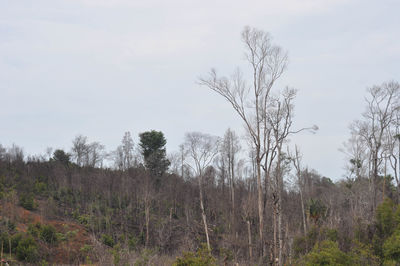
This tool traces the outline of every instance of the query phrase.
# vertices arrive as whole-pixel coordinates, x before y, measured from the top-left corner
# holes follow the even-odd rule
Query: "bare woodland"
[[[8,147],[0,146],[0,157],[2,240],[11,238],[19,233],[17,227],[10,229],[9,224],[22,224],[13,208],[21,206],[49,220],[53,219],[73,221],[85,228],[92,238],[91,252],[77,251],[77,255],[64,258],[63,263],[90,263],[126,265],[285,265],[382,265],[387,262],[400,263],[400,243],[389,244],[397,230],[398,221],[393,217],[389,225],[382,223],[395,215],[395,206],[399,203],[400,183],[400,84],[392,80],[368,88],[365,95],[365,110],[359,118],[350,123],[348,140],[341,149],[347,160],[345,178],[334,180],[320,175],[304,162],[300,146],[289,141],[294,134],[318,134],[318,127],[312,124],[294,128],[295,101],[297,90],[289,87],[277,88],[277,81],[283,77],[288,64],[288,56],[285,50],[273,43],[269,33],[246,26],[241,35],[248,70],[236,69],[231,76],[219,75],[215,69],[201,76],[196,82],[212,92],[212,97],[222,97],[244,125],[245,133],[228,128],[223,136],[214,136],[200,132],[187,132],[177,152],[167,154],[165,147],[166,140],[161,132],[151,131],[140,134],[138,142],[134,141],[130,133],[125,133],[119,146],[110,152],[99,142],[90,142],[87,137],[79,135],[74,138],[69,151],[48,149],[45,155],[25,157],[23,149],[15,145]],[[57,261],[40,248],[32,261],[36,264],[39,260]],[[318,255],[328,251],[335,255],[322,257],[332,259],[324,264]],[[8,250],[21,261],[17,247],[13,250],[10,243]],[[40,238],[37,245],[51,249],[50,245]],[[204,243],[205,251],[196,257],[196,251],[200,250]],[[30,199],[33,206],[25,205]]]

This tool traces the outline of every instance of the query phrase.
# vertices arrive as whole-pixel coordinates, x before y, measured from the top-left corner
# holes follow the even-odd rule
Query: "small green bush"
[[[36,194],[47,197],[48,195],[48,185],[46,183],[37,181],[36,183],[35,181],[34,191]]]
[[[37,207],[37,205],[34,199],[34,197],[32,193],[28,193],[30,194],[24,194],[20,195],[19,202],[22,207],[28,210],[35,210]]]
[[[216,263],[216,259],[212,256],[206,245],[202,245],[202,246],[196,253],[190,252],[185,252],[182,257],[176,259],[176,260],[173,265],[174,266],[210,266],[217,265]]]
[[[57,243],[57,233],[55,228],[51,225],[43,225],[41,229],[40,236],[40,238],[44,241],[49,244],[53,244]]]
[[[42,227],[40,223],[35,223],[37,224],[29,224],[28,227],[28,233],[34,237],[39,237]]]
[[[128,241],[128,246],[129,250],[133,250],[136,249],[137,246],[139,242],[139,239],[133,236],[131,236]]]
[[[115,243],[114,242],[113,238],[109,235],[105,234],[103,234],[101,238],[102,239],[102,243],[110,247],[113,247]]]

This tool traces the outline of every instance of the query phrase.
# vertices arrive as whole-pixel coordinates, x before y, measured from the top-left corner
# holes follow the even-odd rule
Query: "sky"
[[[163,1],[109,0],[0,0],[0,145],[9,146],[13,143],[23,147],[27,154],[42,154],[47,147],[70,149],[72,139],[79,134],[87,136],[90,141],[99,141],[109,150],[115,149],[120,143],[125,131],[131,131],[137,144],[139,133],[148,130],[161,130],[167,138],[167,152],[177,151],[187,132],[196,131],[222,136],[229,127],[243,137],[245,131],[240,119],[227,102],[214,92],[197,84],[198,79],[214,67],[221,74],[229,76],[238,66],[245,70],[248,66],[244,59],[244,46],[240,39],[240,34],[245,25],[269,32],[273,38],[273,42],[287,51],[289,56],[289,67],[273,90],[279,90],[289,86],[298,89],[295,113],[295,128],[318,125],[319,131],[315,134],[303,132],[291,138],[291,145],[298,144],[303,154],[303,164],[336,181],[344,176],[345,155],[338,150],[349,137],[349,124],[361,116],[365,105],[366,88],[391,80],[400,81],[400,1],[332,0],[235,1],[229,0],[200,1],[178,0]]]

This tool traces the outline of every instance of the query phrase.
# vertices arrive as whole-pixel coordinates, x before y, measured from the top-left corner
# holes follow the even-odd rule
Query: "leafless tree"
[[[129,132],[125,132],[124,137],[123,135],[122,143],[123,161],[123,168],[124,170],[128,169],[133,166],[133,161],[134,153],[133,155],[134,149],[134,145],[130,132],[128,131]]]
[[[0,143],[0,161],[1,161],[5,160],[6,156],[6,148],[4,148]]]
[[[303,128],[296,130],[292,130],[294,111],[294,106],[293,102],[296,96],[296,90],[288,88],[285,88],[279,96],[271,98],[271,103],[268,110],[266,113],[266,119],[271,129],[270,129],[269,133],[272,138],[268,142],[268,146],[269,150],[265,150],[266,158],[270,157],[269,162],[269,166],[264,168],[267,178],[269,175],[272,164],[272,160],[275,158],[274,179],[272,183],[272,194],[274,207],[277,217],[277,227],[274,220],[274,236],[277,235],[279,246],[279,250],[277,255],[275,247],[275,257],[277,260],[279,265],[283,265],[283,250],[284,246],[282,232],[282,214],[282,194],[284,187],[284,183],[283,179],[285,170],[284,159],[288,156],[284,154],[283,145],[287,142],[290,135],[298,133],[305,130],[310,131],[314,133],[319,128],[316,126]],[[274,246],[276,245],[276,241],[274,239]]]
[[[73,139],[72,144],[73,144],[71,152],[72,156],[76,161],[76,164],[79,166],[83,166],[84,164],[84,159],[87,155],[89,148],[88,140],[86,136],[80,135],[78,135]]]
[[[289,150],[288,153],[288,157],[291,161],[293,164],[295,171],[296,181],[299,191],[300,197],[300,201],[302,214],[302,218],[304,234],[305,236],[307,233],[307,228],[306,217],[304,201],[304,193],[305,183],[303,178],[302,177],[302,171],[303,171],[301,163],[302,159],[302,156],[299,149],[296,144],[294,154],[290,154]]]
[[[266,32],[249,27],[245,27],[242,33],[242,40],[245,45],[245,56],[250,66],[252,77],[248,85],[244,79],[242,72],[238,70],[229,78],[218,76],[215,70],[211,70],[209,76],[198,79],[200,84],[208,87],[222,96],[229,102],[240,117],[244,123],[255,149],[258,204],[259,228],[259,242],[264,250],[264,218],[263,195],[263,186],[261,170],[261,165],[264,154],[263,149],[265,123],[265,116],[269,103],[271,90],[276,81],[280,78],[286,68],[287,62],[287,54],[278,46],[272,44],[270,35]]]
[[[235,185],[236,171],[238,160],[237,156],[240,149],[240,145],[239,140],[235,132],[228,128],[223,138],[221,146],[221,155],[224,159],[227,165],[227,171],[229,183],[230,190],[231,208],[231,217],[232,229],[234,236],[235,234],[236,227],[235,229]]]
[[[185,133],[185,141],[184,145],[192,161],[189,165],[193,170],[198,180],[199,191],[200,201],[200,205],[206,238],[207,244],[208,249],[210,250],[210,245],[207,220],[204,203],[203,180],[206,168],[211,164],[214,158],[218,152],[219,139],[216,137],[198,132]]]
[[[96,167],[102,167],[104,158],[106,157],[105,146],[101,144],[98,142],[93,142],[88,145],[88,149],[87,153],[85,157],[85,161],[87,166]]]
[[[373,211],[377,203],[377,188],[378,176],[380,172],[380,168],[384,159],[385,149],[389,145],[385,144],[385,140],[395,139],[391,138],[388,138],[387,135],[391,127],[396,123],[400,108],[400,87],[399,83],[391,81],[393,82],[386,82],[379,86],[374,86],[368,89],[368,95],[366,98],[367,107],[365,111],[362,115],[362,119],[354,121],[350,127],[351,135],[360,137],[368,151],[369,159],[368,175],[370,182],[370,189],[372,194],[371,211]]]

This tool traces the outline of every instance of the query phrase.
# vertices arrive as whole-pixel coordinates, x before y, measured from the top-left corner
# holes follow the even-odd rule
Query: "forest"
[[[130,132],[124,132],[120,145],[109,151],[104,145],[83,135],[73,136],[69,150],[48,148],[42,155],[28,155],[17,143],[8,147],[0,145],[0,225],[1,259],[12,265],[26,264],[43,265],[74,264],[99,265],[381,265],[400,265],[400,84],[395,81],[385,81],[367,88],[364,95],[365,109],[355,121],[349,121],[349,138],[340,149],[346,158],[345,178],[335,179],[321,175],[304,161],[300,146],[290,140],[296,134],[318,134],[318,126],[311,123],[295,129],[295,102],[298,91],[289,87],[279,89],[276,84],[285,73],[288,63],[288,54],[283,48],[273,43],[271,37],[267,32],[246,26],[241,35],[248,70],[237,69],[231,75],[223,76],[212,69],[195,80],[205,90],[211,91],[215,97],[222,97],[244,126],[244,133],[228,128],[223,136],[215,136],[202,132],[187,132],[176,152],[166,151],[167,138],[161,130],[150,129],[139,134],[136,139]]]

